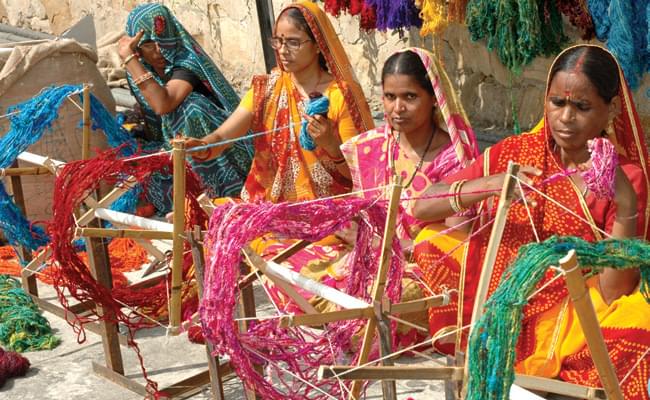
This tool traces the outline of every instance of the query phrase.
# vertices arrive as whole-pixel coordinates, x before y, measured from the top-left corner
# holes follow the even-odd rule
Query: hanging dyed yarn
[[[559,265],[559,260],[564,257],[570,249],[575,249],[579,265],[591,268],[593,273],[597,273],[606,268],[625,269],[639,267],[641,274],[641,292],[650,303],[650,244],[642,240],[628,239],[610,239],[594,243],[590,243],[575,237],[553,237],[541,243],[532,243],[521,248],[516,259],[505,271],[498,287],[485,304],[485,312],[475,325],[469,343],[469,367],[468,400],[504,400],[509,399],[510,388],[514,379],[515,349],[521,328],[524,307],[528,304],[528,299],[547,272],[549,265]]]
[[[650,40],[649,36],[650,4],[649,0],[637,0],[633,1],[623,0],[588,0],[587,2],[592,16],[597,38],[606,43],[607,48],[614,54],[621,65],[626,79],[632,89],[638,88],[644,73],[650,70]]]
[[[536,0],[469,0],[467,7],[466,21],[472,40],[476,41],[485,38],[489,50],[496,50],[498,57],[506,67],[517,74],[521,73],[521,67],[526,65],[539,55],[549,55],[557,53],[566,39],[562,27],[561,16],[553,0],[544,0],[540,2]]]
[[[96,281],[72,244],[75,227],[74,211],[88,194],[96,190],[103,181],[113,184],[122,184],[130,175],[138,182],[145,182],[151,173],[157,171],[171,172],[171,160],[168,154],[151,155],[144,159],[121,158],[119,148],[100,153],[96,158],[68,163],[60,172],[56,179],[53,200],[53,222],[48,226],[52,242],[52,258],[58,265],[51,273],[54,285],[60,302],[66,310],[71,310],[67,294],[80,302],[92,301],[105,311],[101,315],[95,312],[74,319],[71,324],[80,342],[85,341],[84,324],[104,320],[123,324],[128,328],[129,340],[141,361],[139,350],[132,336],[135,329],[146,326],[151,326],[151,322],[141,317],[134,311],[124,311],[123,303],[134,309],[157,310],[165,307],[168,295],[167,290],[168,282],[162,281],[158,285],[135,292],[126,287],[107,288]],[[187,220],[187,228],[196,225],[205,226],[205,216],[195,198],[201,193],[200,181],[188,166],[186,171],[186,203],[189,207],[189,214]],[[157,385],[149,379],[143,366],[144,376],[148,383],[147,387],[152,392],[156,392]],[[189,280],[187,264],[184,273],[184,283]]]
[[[341,13],[348,13],[354,16],[360,14],[363,8],[364,4],[364,0],[324,0],[324,10],[337,18]]]
[[[447,1],[441,0],[415,0],[415,6],[421,10],[419,15],[422,20],[422,26],[419,34],[424,37],[430,34],[438,33],[446,27],[448,22],[447,17]]]
[[[304,383],[316,383],[317,366],[336,362],[349,346],[352,335],[363,326],[363,322],[356,320],[331,323],[323,333],[317,334],[312,330],[299,327],[281,328],[278,319],[261,320],[251,324],[247,332],[240,332],[236,321],[238,289],[237,285],[240,274],[241,250],[249,241],[271,232],[279,238],[303,239],[314,242],[338,230],[353,217],[360,216],[364,222],[359,224],[357,242],[349,259],[345,293],[369,301],[368,291],[377,270],[379,251],[373,244],[373,238],[384,235],[382,229],[386,219],[385,202],[354,198],[343,200],[324,199],[300,203],[226,204],[216,209],[212,215],[205,243],[209,250],[204,279],[204,295],[200,308],[201,323],[206,340],[213,344],[217,352],[228,355],[235,370],[246,386],[265,399],[325,399],[342,393],[337,381],[318,382],[325,394]],[[393,302],[401,298],[402,253],[399,241],[395,238],[392,244],[393,253],[387,281],[386,296]],[[275,385],[260,376],[254,367],[261,364],[274,372]],[[282,366],[302,380],[286,381],[287,376],[278,366]]]
[[[322,94],[318,96],[314,96],[310,95],[310,98],[305,108],[305,114],[311,116],[320,115],[326,118],[329,107],[329,99]],[[307,130],[308,121],[304,118],[301,123],[301,129],[299,137],[299,141],[303,149],[310,151],[316,150],[316,144]]]
[[[23,290],[19,281],[7,275],[0,275],[0,344],[11,350],[20,352],[37,350],[52,349],[60,343],[60,339],[54,335],[48,321],[42,315],[30,295]]]
[[[374,8],[376,12],[376,28],[381,31],[386,31],[389,29],[397,30],[402,35],[404,30],[413,27],[421,28],[422,22],[419,16],[419,12],[412,0],[366,0],[366,4],[370,7]]]
[[[468,0],[452,0],[448,2],[448,11],[447,9],[448,16],[448,20],[453,22],[464,23],[465,19]]]
[[[594,37],[595,30],[592,18],[587,5],[585,1],[565,0],[556,0],[556,4],[561,13],[567,16],[573,25],[581,29],[583,33],[582,38],[584,40],[589,40]]]
[[[360,15],[360,28],[363,30],[368,31],[376,29],[377,23],[376,6],[372,5],[365,1],[364,1],[362,9]]]
[[[16,352],[8,352],[1,348],[0,349],[0,388],[2,388],[6,381],[11,378],[25,376],[30,366],[29,360]]]

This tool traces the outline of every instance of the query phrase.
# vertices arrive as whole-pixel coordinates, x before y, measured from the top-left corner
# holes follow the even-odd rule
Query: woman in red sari
[[[552,200],[535,193],[527,194],[527,204],[533,204],[530,218],[523,202],[517,202],[510,207],[489,286],[489,294],[494,291],[506,267],[514,258],[519,247],[535,240],[531,221],[541,241],[553,235],[576,236],[592,241],[601,240],[606,234],[615,237],[648,237],[648,218],[650,211],[648,199],[648,157],[642,129],[628,88],[619,65],[611,54],[598,46],[580,45],[565,50],[553,63],[547,83],[544,121],[538,130],[506,139],[489,149],[471,166],[446,180],[450,185],[437,185],[430,188],[428,194],[456,193],[450,199],[425,199],[417,201],[414,207],[416,218],[437,220],[463,207],[478,203],[490,216],[491,204],[503,183],[508,162],[512,160],[522,165],[522,178],[530,182]],[[578,384],[599,387],[600,382],[563,281],[557,280],[531,299],[525,310],[520,338],[517,348],[516,372],[547,377],[555,377]],[[626,399],[648,399],[647,383],[650,360],[646,353],[650,345],[650,307],[638,292],[639,271],[608,269],[588,280],[588,286],[611,358],[620,379],[631,373],[621,385]],[[539,185],[549,176],[590,163],[587,141],[600,136],[607,137],[615,145],[621,162],[616,172],[614,199],[601,199],[591,193],[580,176],[576,174]],[[490,230],[489,226],[472,237],[466,249],[458,287],[462,294],[456,305],[458,324],[469,324]],[[440,319],[430,319],[431,330],[441,330]],[[478,221],[472,229],[476,233],[481,226]],[[429,271],[424,276],[436,276],[436,271]],[[550,270],[545,280],[553,278]],[[434,249],[435,241],[428,244]]]

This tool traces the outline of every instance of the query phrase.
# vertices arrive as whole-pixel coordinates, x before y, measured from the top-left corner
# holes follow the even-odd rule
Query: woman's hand
[[[131,37],[127,35],[123,36],[118,42],[118,53],[121,59],[124,60],[132,54],[137,53],[137,49],[138,45],[144,34],[144,30],[142,30],[137,33],[135,37]]]
[[[188,152],[188,153],[192,158],[195,162],[204,162],[220,156],[227,147],[224,145],[218,145],[203,150]],[[187,150],[197,147],[204,146],[209,144],[208,142],[202,139],[187,137],[183,138],[184,142],[186,151]]]
[[[333,122],[325,116],[319,115],[312,116],[304,115],[304,117],[308,123],[307,126],[307,131],[317,145],[326,151],[330,155],[336,155],[341,153],[339,147],[341,144],[341,139],[335,134]]]
[[[521,181],[521,188],[525,190],[530,186],[533,186],[533,177],[538,177],[542,175],[542,171],[532,166],[523,165],[519,167],[517,175],[518,180]],[[488,183],[486,186],[488,190],[494,191],[494,195],[499,195],[508,177],[508,173],[501,173],[488,177]],[[514,191],[515,195],[515,198],[521,198],[525,195],[519,190],[519,185],[515,185]]]

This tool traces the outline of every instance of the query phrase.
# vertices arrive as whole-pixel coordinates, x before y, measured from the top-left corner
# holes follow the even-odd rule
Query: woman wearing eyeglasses
[[[150,140],[162,142],[161,146],[168,149],[170,140],[179,135],[198,138],[204,137],[223,123],[237,106],[239,98],[214,63],[166,7],[160,4],[146,4],[135,7],[128,17],[126,27],[127,36],[120,41],[118,52],[128,73],[129,84],[144,113]],[[251,141],[236,143],[217,158],[204,162],[193,161],[192,168],[199,176],[212,196],[238,196],[249,170],[253,154]],[[171,210],[171,175],[156,174],[148,188],[147,198],[161,214]]]
[[[254,139],[255,156],[241,195],[242,199],[249,201],[304,201],[348,192],[351,187],[350,174],[339,146],[348,139],[372,127],[372,118],[361,88],[355,80],[347,57],[325,13],[310,1],[303,1],[286,6],[277,18],[271,43],[276,52],[278,67],[268,75],[254,77],[250,89],[232,115],[214,132],[201,140],[187,140],[188,147],[234,139],[244,136],[249,129],[262,134]],[[320,93],[329,99],[329,108],[326,115],[305,116],[305,108],[311,94]],[[316,146],[311,151],[300,145],[300,122],[303,117],[308,121],[306,130]],[[232,145],[226,144],[193,154],[200,159],[209,159],[220,154]]]

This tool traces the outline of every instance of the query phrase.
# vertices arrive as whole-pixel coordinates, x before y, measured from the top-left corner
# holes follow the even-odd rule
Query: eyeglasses
[[[278,37],[273,37],[269,39],[269,43],[272,48],[276,50],[280,50],[283,45],[285,46],[287,50],[291,51],[295,51],[299,50],[302,44],[313,40],[308,39],[301,41],[298,39],[291,38],[285,39]]]

